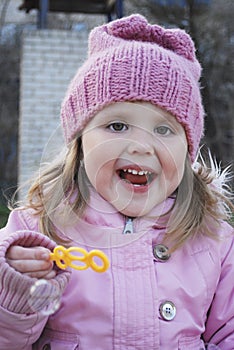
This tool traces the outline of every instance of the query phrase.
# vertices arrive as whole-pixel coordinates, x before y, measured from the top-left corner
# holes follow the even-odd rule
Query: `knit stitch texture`
[[[61,108],[61,119],[67,144],[81,131],[95,114],[106,106],[114,102],[131,101],[147,101],[167,111],[176,117],[177,121],[182,124],[185,130],[191,159],[194,161],[203,131],[204,110],[202,105],[199,82],[201,71],[200,65],[196,58],[194,44],[191,38],[185,31],[178,29],[165,29],[157,25],[150,25],[142,15],[132,15],[98,27],[91,31],[89,38],[89,52],[87,60],[78,71],[70,84]]]

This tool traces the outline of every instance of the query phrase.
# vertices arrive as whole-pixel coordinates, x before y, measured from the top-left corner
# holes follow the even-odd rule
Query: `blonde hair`
[[[225,171],[221,174],[217,165],[210,156],[210,169],[206,164],[202,156],[193,169],[188,156],[185,165],[184,176],[177,190],[175,202],[173,207],[170,211],[170,219],[168,223],[164,240],[166,242],[170,242],[171,252],[182,246],[188,239],[199,233],[213,238],[217,238],[210,224],[212,222],[218,224],[220,220],[228,220],[230,211],[233,211],[233,205],[229,199],[229,191],[224,178],[228,178],[228,171]],[[52,219],[54,213],[59,210],[61,203],[70,204],[63,206],[63,213],[65,218],[68,218],[72,211],[81,217],[89,197],[89,182],[82,163],[83,159],[81,136],[71,142],[67,150],[52,163],[41,170],[28,192],[27,199],[23,207],[25,208],[33,208],[35,212],[40,218],[40,229],[43,233],[57,242],[57,243],[68,244],[69,240],[64,239],[56,232],[56,228]],[[216,178],[223,178],[220,186],[215,185]]]
[[[209,157],[205,161],[201,155],[199,155],[199,163],[198,160],[193,168],[188,157],[185,163],[185,169],[183,178],[178,188],[175,202],[167,228],[164,242],[169,242],[170,250],[174,251],[183,245],[189,239],[199,234],[207,236],[218,240],[217,229],[221,221],[229,221],[233,212],[234,207],[231,201],[231,190],[228,185],[231,178],[230,169],[228,166],[222,173],[220,168],[209,153]]]

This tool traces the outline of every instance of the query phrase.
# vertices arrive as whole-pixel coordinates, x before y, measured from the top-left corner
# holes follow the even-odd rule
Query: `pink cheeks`
[[[150,212],[155,206],[163,201],[176,189],[180,182],[183,174],[184,164],[187,152],[187,145],[185,133],[181,125],[177,123],[174,117],[147,102],[132,103],[128,102],[119,102],[106,107],[94,116],[84,130],[82,137],[85,169],[90,182],[98,193],[124,215],[131,216],[142,216]]]

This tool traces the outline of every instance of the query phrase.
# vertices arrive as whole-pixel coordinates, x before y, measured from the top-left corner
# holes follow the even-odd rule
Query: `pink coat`
[[[28,292],[33,280],[22,275],[9,267],[5,260],[5,252],[12,243],[28,246],[43,245],[52,249],[55,244],[46,237],[33,231],[38,231],[38,218],[29,211],[13,211],[6,226],[0,233],[0,350],[150,350],[204,350],[209,342],[211,349],[234,350],[234,264],[233,229],[227,223],[222,223],[219,229],[220,242],[202,237],[189,241],[185,246],[169,256],[163,253],[164,247],[160,246],[165,229],[160,220],[155,224],[150,218],[138,218],[133,220],[134,233],[122,234],[125,225],[123,215],[110,210],[110,205],[99,198],[93,200],[98,206],[98,211],[88,207],[85,217],[78,225],[68,228],[69,235],[77,245],[90,249],[94,247],[101,248],[108,256],[112,266],[105,273],[99,274],[89,269],[84,271],[61,272],[55,279],[63,292],[60,309],[49,317],[39,313],[33,313],[28,304]],[[173,202],[169,199],[157,208],[156,212],[168,209]]]

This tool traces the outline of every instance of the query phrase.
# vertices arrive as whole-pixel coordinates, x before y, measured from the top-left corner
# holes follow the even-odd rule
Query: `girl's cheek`
[[[104,186],[109,184],[110,180],[110,175],[112,170],[110,164],[109,166],[108,162],[103,159],[100,158],[100,154],[93,154],[93,157],[84,159],[85,169],[87,175],[89,180],[94,187],[96,189],[100,189],[100,187]]]

